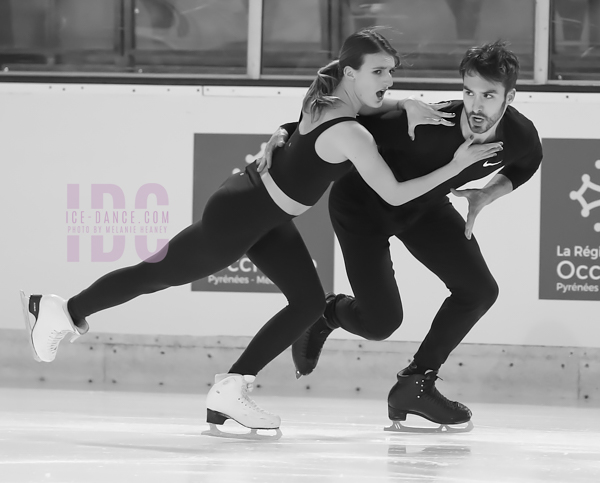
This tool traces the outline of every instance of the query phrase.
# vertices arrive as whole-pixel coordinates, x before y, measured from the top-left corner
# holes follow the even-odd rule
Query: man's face
[[[485,79],[476,73],[466,73],[463,79],[463,97],[465,112],[468,122],[470,128],[473,133],[480,134],[484,133],[491,129],[502,117],[508,105],[514,100],[515,91],[513,88],[507,93],[502,83],[490,81]]]

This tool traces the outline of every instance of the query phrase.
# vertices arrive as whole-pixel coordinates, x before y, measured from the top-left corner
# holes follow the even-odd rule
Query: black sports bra
[[[354,117],[341,117],[326,121],[304,135],[300,134],[297,128],[284,147],[275,150],[271,167],[269,173],[279,188],[292,199],[304,205],[311,206],[315,204],[325,192],[331,183],[341,177],[351,169],[352,164],[349,160],[335,164],[327,162],[320,158],[316,152],[315,147],[316,140],[325,130],[339,123],[350,121],[357,122]]]

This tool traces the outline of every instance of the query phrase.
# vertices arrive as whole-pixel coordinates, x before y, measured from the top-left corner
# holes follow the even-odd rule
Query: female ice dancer
[[[209,199],[201,219],[178,234],[160,251],[146,261],[107,274],[67,301],[55,295],[32,295],[24,298],[25,314],[36,359],[48,362],[54,360],[59,343],[68,335],[76,338],[88,331],[87,317],[104,309],[124,303],[136,297],[197,280],[228,266],[245,254],[274,282],[287,298],[288,305],[272,317],[260,330],[243,353],[226,374],[217,375],[207,398],[207,422],[220,425],[228,418],[252,429],[278,429],[280,418],[261,409],[247,396],[257,373],[288,347],[322,315],[325,305],[325,295],[310,255],[293,221],[318,201],[330,184],[354,166],[372,189],[391,205],[401,205],[419,196],[478,161],[489,157],[502,148],[499,144],[473,145],[469,139],[457,150],[451,163],[432,173],[407,182],[398,182],[379,154],[373,136],[354,120],[359,110],[382,108],[384,95],[393,82],[392,73],[399,62],[397,53],[383,36],[374,30],[367,29],[351,35],[344,43],[339,59],[322,68],[303,101],[301,123],[285,146],[276,153],[277,160],[269,170],[258,170],[256,163],[249,165],[245,171],[231,176]],[[443,115],[433,108],[425,111],[426,122],[441,122]]]

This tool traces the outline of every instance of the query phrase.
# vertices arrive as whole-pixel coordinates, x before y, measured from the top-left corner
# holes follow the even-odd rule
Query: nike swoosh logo
[[[501,163],[503,161],[501,160],[493,163],[489,161],[485,161],[483,164],[483,167],[489,167],[497,165]]]

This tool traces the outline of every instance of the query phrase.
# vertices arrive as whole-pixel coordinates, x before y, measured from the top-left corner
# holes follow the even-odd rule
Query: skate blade
[[[38,362],[42,362],[42,361],[37,354],[34,347],[32,338],[33,326],[31,325],[29,307],[29,298],[21,289],[20,294],[21,300],[26,332],[27,330],[29,346],[31,350],[34,359]]]
[[[203,435],[231,439],[262,441],[275,441],[281,439],[282,433],[279,428],[266,430],[263,431],[275,431],[275,434],[259,434],[257,429],[251,429],[250,432],[244,433],[233,433],[221,431],[215,424],[209,423],[210,429],[200,433]]]
[[[474,428],[472,421],[465,422],[463,426],[455,425],[441,424],[437,427],[420,427],[404,426],[401,421],[392,421],[392,425],[384,428],[384,431],[392,432],[415,433],[428,434],[435,433],[464,433],[472,431]]]

